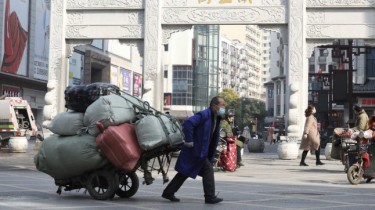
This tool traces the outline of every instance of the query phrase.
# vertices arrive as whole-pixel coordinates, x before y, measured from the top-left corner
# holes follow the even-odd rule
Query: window
[[[169,48],[168,44],[164,44],[164,51],[167,52],[168,52]]]
[[[268,98],[272,99],[273,97],[273,90],[271,86],[268,90]]]
[[[277,95],[280,95],[281,93],[281,85],[279,84],[277,84]]]

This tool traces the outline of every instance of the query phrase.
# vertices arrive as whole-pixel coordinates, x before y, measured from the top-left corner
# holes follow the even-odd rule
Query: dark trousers
[[[304,150],[301,157],[301,163],[305,163],[305,159],[307,155],[308,151],[309,150]],[[318,150],[315,151],[316,159],[317,164],[319,161],[320,163],[320,146],[319,146]]]
[[[201,171],[203,185],[204,193],[205,198],[214,198],[215,196],[215,185],[214,174],[212,165],[208,159],[206,158],[205,162]],[[179,189],[181,187],[188,177],[178,172],[165,189],[163,193],[164,194],[170,195],[174,195]]]
[[[237,163],[240,163],[242,161],[241,152],[241,146],[240,148],[237,144],[236,148],[237,152]]]

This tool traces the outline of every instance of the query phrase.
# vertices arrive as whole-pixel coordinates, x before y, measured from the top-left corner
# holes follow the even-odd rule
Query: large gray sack
[[[124,123],[128,123],[132,121],[135,117],[135,112],[133,106],[133,104],[129,102],[121,96],[113,94],[112,95],[102,96],[88,107],[85,113],[84,118],[84,124],[87,128],[88,133],[96,137],[100,132],[96,125],[96,122],[102,121],[106,128],[111,125],[118,125]]]
[[[183,136],[181,124],[177,120],[173,120],[171,116],[164,115],[158,116],[150,115],[146,115],[148,116],[144,116],[136,122],[136,133],[139,144],[141,148],[145,151],[151,150],[163,145],[175,145],[183,142]]]
[[[57,115],[47,127],[49,130],[55,134],[66,136],[78,135],[84,126],[83,122],[84,116],[84,114],[79,112],[62,112]]]
[[[101,156],[96,145],[95,137],[90,135],[76,136],[61,136],[53,135],[43,140],[38,153],[34,157],[34,162],[37,169],[51,176],[56,179],[63,179],[70,178],[82,175],[88,172],[93,171],[108,164],[108,160]]]

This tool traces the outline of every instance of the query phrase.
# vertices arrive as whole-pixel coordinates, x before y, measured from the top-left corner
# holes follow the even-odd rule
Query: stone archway
[[[44,111],[46,122],[64,109],[63,92],[66,85],[67,61],[73,45],[93,39],[118,39],[124,42],[135,43],[139,46],[143,46],[144,64],[144,87],[152,89],[143,96],[156,108],[161,108],[161,85],[156,85],[161,79],[160,53],[163,41],[171,33],[188,28],[195,24],[250,24],[268,28],[275,28],[287,35],[288,68],[287,81],[287,94],[290,98],[287,102],[288,135],[300,135],[302,128],[303,107],[307,106],[307,81],[309,49],[314,46],[322,45],[329,40],[350,38],[371,40],[375,39],[375,22],[373,15],[372,8],[375,4],[375,0],[356,1],[352,0],[244,0],[240,1],[234,0],[64,0],[50,0],[51,6],[50,63],[48,87],[49,91],[46,97],[47,104]],[[354,28],[348,31],[347,27]]]

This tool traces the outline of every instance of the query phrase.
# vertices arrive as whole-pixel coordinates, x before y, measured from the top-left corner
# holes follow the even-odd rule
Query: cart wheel
[[[99,171],[93,173],[89,175],[87,182],[86,187],[89,193],[94,199],[99,200],[106,200],[114,197],[118,184],[118,180],[116,175],[107,171]]]
[[[364,173],[362,168],[357,166],[352,166],[348,169],[347,174],[347,176],[348,180],[351,184],[356,185],[360,183],[363,177],[363,173]]]
[[[120,172],[119,177],[119,186],[116,193],[119,197],[124,198],[128,198],[133,196],[137,191],[139,187],[139,181],[138,177],[135,172],[126,173],[124,172]]]

